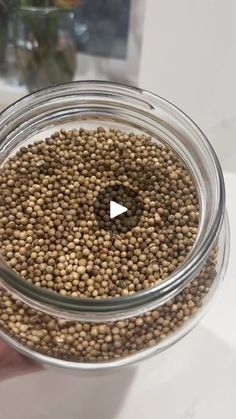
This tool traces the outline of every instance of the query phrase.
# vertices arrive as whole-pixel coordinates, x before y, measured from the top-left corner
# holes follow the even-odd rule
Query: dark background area
[[[77,8],[75,12],[75,32],[77,44],[79,51],[93,55],[123,59],[126,59],[127,50],[127,46],[130,12],[130,8],[131,0],[82,0],[80,7]]]

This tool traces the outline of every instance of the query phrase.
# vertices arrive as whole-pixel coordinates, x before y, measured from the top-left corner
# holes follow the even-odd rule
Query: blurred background
[[[205,132],[217,151],[224,169],[233,171],[235,167],[236,155],[234,140],[236,125],[235,99],[236,95],[236,51],[236,4],[235,0],[197,0],[92,0],[0,0],[0,109],[4,108],[28,92],[56,83],[66,82],[72,80],[95,79],[117,81],[146,88],[170,100],[191,116]]]
[[[53,84],[88,78],[96,79],[113,80],[134,84],[138,83],[138,77],[145,3],[141,0],[9,0],[0,0],[0,69],[3,87],[13,87],[20,94],[27,90],[31,92]]]

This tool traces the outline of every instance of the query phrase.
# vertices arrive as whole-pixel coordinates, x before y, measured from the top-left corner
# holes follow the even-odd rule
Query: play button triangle
[[[127,210],[127,208],[121,205],[114,201],[110,201],[110,217],[111,219],[116,217],[126,212]]]

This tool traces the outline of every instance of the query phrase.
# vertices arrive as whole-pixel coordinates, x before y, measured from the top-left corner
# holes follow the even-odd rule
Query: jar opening
[[[136,88],[103,82],[92,82],[73,82],[48,88],[25,97],[8,108],[0,116],[1,131],[0,138],[0,144],[1,165],[8,158],[9,153],[13,152],[16,143],[20,144],[24,139],[28,139],[36,132],[42,132],[47,128],[67,123],[68,121],[82,124],[89,120],[89,124],[97,123],[105,120],[112,124],[130,128],[146,133],[155,139],[160,139],[177,153],[186,164],[190,170],[198,188],[201,211],[199,230],[195,243],[189,255],[180,267],[163,282],[155,286],[128,296],[97,300],[59,295],[36,287],[20,278],[16,273],[9,269],[1,257],[0,273],[3,285],[25,301],[30,301],[36,307],[49,312],[55,312],[81,317],[93,315],[99,318],[107,315],[120,316],[120,313],[126,314],[134,309],[145,307],[157,302],[162,303],[182,289],[194,276],[200,269],[210,252],[218,236],[224,216],[225,206],[225,196],[223,176],[218,160],[211,146],[202,132],[186,115],[173,105],[165,100],[149,92]]]

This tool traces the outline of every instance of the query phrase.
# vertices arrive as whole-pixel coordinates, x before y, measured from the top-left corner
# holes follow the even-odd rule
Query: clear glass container
[[[52,7],[45,7],[21,6],[15,9],[14,38],[16,60],[17,66],[20,73],[21,80],[31,92],[40,89],[47,87],[53,84],[68,82],[73,79],[76,69],[76,49],[74,41],[73,23],[73,12],[69,10]]]
[[[0,73],[5,73],[6,67],[6,56],[8,37],[8,23],[9,17],[7,7],[5,3],[4,2],[0,2]]]
[[[0,162],[1,166],[22,146],[46,137],[56,130],[82,127],[89,128],[100,126],[147,134],[158,141],[169,146],[188,166],[198,190],[200,206],[200,217],[198,233],[193,247],[183,264],[164,281],[151,288],[127,296],[105,299],[74,298],[46,291],[25,281],[8,266],[2,256],[0,260],[0,336],[20,352],[41,362],[69,368],[93,370],[123,366],[155,354],[168,348],[189,332],[198,322],[216,291],[224,276],[228,260],[229,242],[229,235],[225,204],[225,193],[223,176],[219,163],[214,151],[202,132],[184,113],[167,101],[149,92],[116,84],[111,84],[104,82],[75,82],[49,88],[32,94],[15,103],[0,115]],[[0,206],[0,212],[4,209]]]

